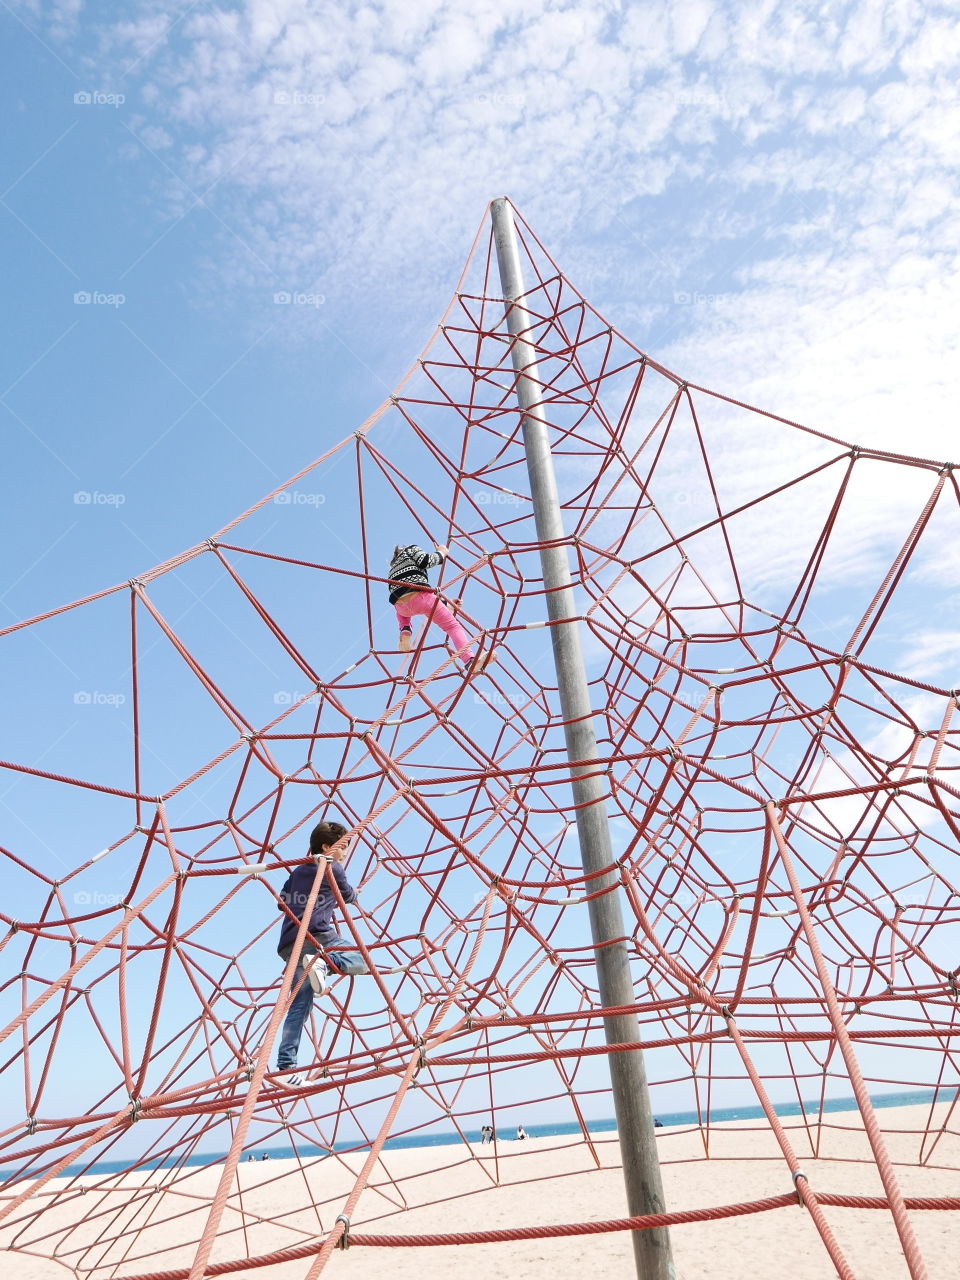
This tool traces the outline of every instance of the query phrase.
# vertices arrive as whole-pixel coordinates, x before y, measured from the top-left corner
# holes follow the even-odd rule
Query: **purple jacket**
[[[312,860],[296,865],[280,891],[281,902],[286,904],[297,918],[301,919],[309,897],[317,870],[317,864]],[[308,930],[321,941],[337,934],[332,924],[336,902],[331,888],[325,875],[316,899]],[[341,865],[331,860],[329,864],[345,904],[356,901],[356,892],[349,882]],[[285,914],[278,945],[278,953],[293,945],[297,932],[298,925]]]

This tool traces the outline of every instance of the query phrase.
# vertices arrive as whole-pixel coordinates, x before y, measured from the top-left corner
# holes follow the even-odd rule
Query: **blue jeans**
[[[294,987],[301,976],[303,980],[300,988],[293,997],[282,1028],[277,1057],[277,1070],[283,1070],[295,1067],[303,1028],[313,1007],[314,993],[308,978],[301,969],[293,976]],[[339,950],[326,953],[326,961],[336,971],[350,975],[366,974],[368,970],[362,956],[356,951],[344,952]],[[328,938],[322,936],[318,939],[324,947],[351,947],[351,942],[337,935],[332,935]],[[309,939],[304,944],[302,953],[304,957],[315,954],[318,950]],[[291,948],[285,948],[280,954],[285,963],[289,960]]]

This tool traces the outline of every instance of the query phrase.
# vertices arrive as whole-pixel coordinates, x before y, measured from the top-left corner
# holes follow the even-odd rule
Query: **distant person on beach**
[[[481,1145],[492,1142],[493,1136],[493,1131],[492,1126],[486,1125],[481,1127]]]
[[[456,617],[430,586],[427,570],[443,563],[448,553],[448,547],[435,543],[436,551],[429,554],[416,544],[396,544],[388,570],[389,601],[394,606],[399,629],[399,650],[408,652],[413,648],[412,617],[420,615],[432,620],[445,632],[457,654],[465,678],[480,673],[495,657],[494,650],[475,658],[466,633]]]
[[[517,1140],[526,1140],[528,1135],[521,1125],[518,1124],[517,1131]]]
[[[366,974],[368,970],[362,956],[352,949],[355,945],[339,935],[333,923],[336,901],[325,871],[303,945],[299,968],[304,971],[294,978],[293,995],[281,1032],[277,1061],[277,1071],[288,1071],[296,1066],[301,1035],[316,996],[322,995],[327,988],[330,971],[350,975]],[[295,867],[281,889],[278,904],[285,912],[277,951],[285,963],[289,960],[303,914],[318,872],[318,861],[326,859],[345,904],[356,901],[356,892],[349,882],[341,864],[351,845],[346,828],[339,823],[323,821],[310,834],[309,856]],[[295,1072],[284,1081],[288,1086],[301,1087],[305,1077]]]
[[[266,1161],[270,1159],[270,1157],[269,1153],[264,1153],[261,1157],[261,1161]]]

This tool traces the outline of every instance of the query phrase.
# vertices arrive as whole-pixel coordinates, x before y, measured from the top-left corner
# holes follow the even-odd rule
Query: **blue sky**
[[[585,5],[472,5],[469,22],[457,5],[320,6],[283,1],[235,6],[4,5],[2,232],[7,326],[0,364],[7,449],[0,514],[7,551],[0,574],[0,627],[132,577],[205,538],[351,432],[385,399],[422,347],[447,303],[490,197],[508,193],[574,283],[630,339],[685,377],[849,440],[939,458],[956,458],[958,222],[955,179],[960,131],[955,85],[960,36],[948,8],[934,5]],[[122,607],[109,605],[91,632],[58,625],[51,642],[15,641],[3,751],[31,763],[46,758],[58,712],[69,753],[119,771],[127,743],[111,733],[114,702],[74,702],[77,692],[115,697],[124,641]],[[901,657],[930,678],[958,684],[952,612],[960,571],[956,540],[947,528],[922,567],[935,605],[903,640]],[[254,527],[268,541],[287,534],[322,560],[356,556],[356,525],[331,466],[320,506],[267,506]],[[882,477],[857,509],[842,585],[895,536],[890,511],[916,499]],[[187,579],[170,587],[169,609],[212,650],[232,644],[198,600],[211,584]],[[351,613],[322,619],[325,660],[350,649]],[[789,530],[769,533],[757,562],[790,564]],[[34,797],[17,813],[6,800],[0,843],[17,845]],[[216,734],[198,721],[186,757],[208,758]],[[81,798],[74,815],[88,852],[101,846]],[[395,540],[386,505],[371,530],[386,545]],[[184,710],[166,705],[161,756]],[[304,599],[295,614],[305,636],[319,623]],[[267,691],[304,691],[293,673]],[[755,467],[800,466],[798,452]]]
[[[958,36],[948,9],[933,5],[669,5],[546,5],[474,6],[466,24],[455,6],[151,5],[5,5],[3,221],[9,325],[1,365],[8,439],[21,465],[4,469],[2,514],[9,547],[1,596],[12,620],[125,577],[206,536],[362,420],[395,384],[441,312],[489,198],[509,193],[573,280],[620,329],[672,367],[810,425],[892,445],[908,431],[936,457],[950,438],[955,369],[957,103],[952,88]],[[76,492],[118,496],[123,505],[73,503]],[[73,303],[83,293],[124,296],[123,305]],[[274,304],[280,291],[325,299],[321,304]]]

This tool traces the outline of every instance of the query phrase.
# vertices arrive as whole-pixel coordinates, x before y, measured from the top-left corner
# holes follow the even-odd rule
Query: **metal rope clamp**
[[[336,1218],[335,1223],[344,1223],[344,1229],[337,1243],[336,1247],[341,1250],[346,1250],[350,1248],[350,1218],[342,1214]]]
[[[798,1203],[802,1206],[804,1202],[799,1189],[799,1179],[803,1179],[808,1182],[807,1176],[801,1169],[791,1170],[791,1175],[797,1197]]]

